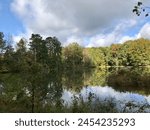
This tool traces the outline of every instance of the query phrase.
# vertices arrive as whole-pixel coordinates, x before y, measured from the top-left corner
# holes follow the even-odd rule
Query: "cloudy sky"
[[[12,35],[15,41],[19,40],[22,37],[29,38],[32,33],[40,33],[43,37],[50,36],[55,36],[61,41],[63,45],[67,45],[72,42],[77,42],[81,45],[88,47],[95,46],[107,46],[113,43],[121,43],[127,40],[141,38],[139,37],[150,38],[150,17],[146,17],[142,16],[138,17],[132,13],[132,10],[137,1],[138,0],[0,0],[0,31],[1,31],[8,35]],[[150,6],[150,0],[142,0],[145,4]]]

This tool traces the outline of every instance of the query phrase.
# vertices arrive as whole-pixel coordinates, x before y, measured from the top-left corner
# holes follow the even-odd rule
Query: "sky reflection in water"
[[[99,100],[103,102],[103,101],[107,101],[111,99],[113,99],[113,100],[116,105],[117,109],[122,109],[125,105],[127,103],[131,102],[137,105],[141,106],[145,104],[146,104],[150,105],[150,95],[148,96],[141,95],[137,93],[127,92],[122,92],[116,91],[112,88],[107,86],[103,87],[99,86],[90,86],[86,87],[83,87],[79,93],[71,92],[73,91],[64,90],[62,98],[65,102],[65,103],[69,104],[73,101],[72,100],[73,95],[79,96],[80,94],[83,98],[85,102],[86,101],[90,92],[95,94],[95,95]],[[150,110],[148,109],[144,111],[149,112],[150,112]]]

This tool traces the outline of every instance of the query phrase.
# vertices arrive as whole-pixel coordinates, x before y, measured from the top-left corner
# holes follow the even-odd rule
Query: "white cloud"
[[[124,36],[120,39],[119,43],[123,43],[129,40],[133,40],[138,38],[138,36],[136,34],[135,36],[131,37],[133,36]]]
[[[13,36],[13,42],[18,43],[22,37],[23,36],[19,35],[17,36]]]
[[[150,39],[150,23],[145,23],[141,28],[138,33],[133,36],[127,36],[127,35],[122,37],[120,41],[118,42],[121,43],[122,43],[129,40],[133,40],[137,39],[142,38]]]
[[[21,33],[17,35],[16,35],[11,36],[13,37],[14,44],[15,43],[19,42],[21,38],[25,38],[28,42],[28,40],[31,36],[32,32],[33,34],[32,30],[26,29],[26,33]]]
[[[80,38],[75,36],[71,36],[67,38],[67,41],[62,45],[66,46],[71,43],[76,42],[80,44],[83,43],[83,39]]]
[[[150,39],[150,23],[145,23],[141,28],[138,33],[133,36],[127,36],[127,35],[122,37],[119,42],[120,43],[122,43],[129,40],[133,40],[137,39],[142,38]]]
[[[125,30],[129,29],[137,24],[135,16],[132,12],[132,9],[135,4],[135,1],[125,0],[127,1],[115,0],[13,0],[11,7],[13,12],[22,20],[27,31],[27,35],[34,33],[39,33],[42,35],[46,36],[48,35],[57,37],[66,45],[71,42],[75,42],[74,41],[78,42],[83,44],[81,45],[85,45],[84,40],[89,39],[86,46],[105,46],[125,39],[124,34]],[[127,38],[129,36],[126,36],[126,40]]]
[[[136,25],[137,23],[136,21],[131,19],[132,20],[127,21],[123,21],[123,22],[117,25],[113,31],[107,34],[101,34],[94,36],[90,39],[89,44],[86,46],[89,47],[96,46],[94,47],[101,46],[108,46],[112,44],[113,43],[118,43],[122,42],[121,43],[125,41],[125,40],[134,39],[128,36],[123,36],[123,34],[122,33]]]
[[[150,23],[146,23],[141,29],[138,35],[139,39],[141,37],[145,38],[150,39]]]

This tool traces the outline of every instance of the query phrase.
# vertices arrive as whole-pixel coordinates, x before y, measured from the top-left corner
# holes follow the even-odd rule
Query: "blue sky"
[[[77,42],[82,45],[87,47],[96,46],[107,46],[113,43],[121,43],[127,40],[135,39],[143,37],[146,38],[150,38],[150,27],[149,20],[150,22],[150,17],[145,18],[144,16],[138,17],[131,12],[137,0],[127,0],[123,1],[119,0],[54,0],[0,0],[0,31],[7,35],[12,35],[14,40],[16,42],[22,37],[29,38],[32,33],[40,33],[43,37],[50,36],[56,36],[61,41],[64,46],[72,42]],[[144,3],[150,5],[150,0],[145,0]]]
[[[0,31],[5,33],[6,34],[14,35],[18,35],[19,33],[24,31],[23,25],[21,21],[16,17],[18,16],[14,16],[16,15],[11,11],[10,4],[12,1],[13,0],[1,0],[0,3],[0,20],[1,18],[0,23]]]

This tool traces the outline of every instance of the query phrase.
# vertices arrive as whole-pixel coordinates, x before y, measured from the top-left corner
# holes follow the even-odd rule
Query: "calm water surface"
[[[89,95],[92,94],[92,99],[91,97],[92,102],[97,101],[103,104],[107,104],[109,102],[113,103],[118,112],[150,112],[150,68],[118,68],[112,69],[97,69],[85,71],[79,70],[66,71],[63,73],[58,73],[53,72],[47,75],[40,73],[34,75],[28,74],[0,74],[0,112],[49,112],[49,107],[55,104],[66,106],[71,106],[74,99],[73,97],[77,97],[80,101],[80,97],[86,103],[89,99]]]

